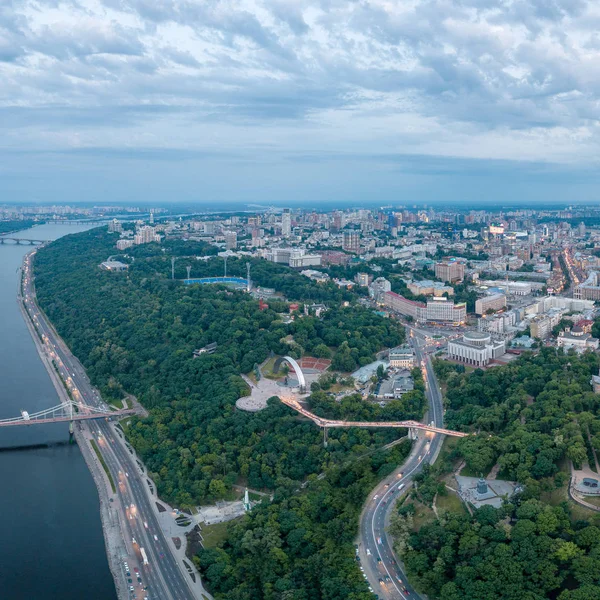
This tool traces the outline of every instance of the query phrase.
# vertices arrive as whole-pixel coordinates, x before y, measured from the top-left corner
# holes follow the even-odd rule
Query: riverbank
[[[190,592],[197,600],[211,598],[202,585],[200,575],[185,557],[185,544],[176,545],[171,533],[175,512],[169,507],[161,516],[157,506],[156,485],[149,479],[144,465],[124,438],[122,429],[103,422],[79,421],[76,425],[74,434],[96,485],[100,500],[101,519],[110,569],[120,598],[130,598],[131,576],[125,574],[124,563],[128,564],[130,569],[139,567],[146,584],[152,586],[154,597],[166,600],[188,598]],[[24,260],[25,285],[19,290],[19,302],[38,352],[62,401],[68,400],[72,394],[91,405],[104,407],[97,390],[92,387],[80,362],[73,355],[37,302],[31,261],[34,250]],[[115,491],[99,459],[91,446],[93,442],[97,447],[103,446],[102,457],[106,460],[114,482],[120,480]],[[154,564],[161,563],[160,569],[144,570],[142,543]],[[136,525],[131,523],[130,507],[140,518]],[[135,599],[140,600],[144,594],[142,589],[135,587]],[[128,400],[135,405],[137,401],[131,396]],[[138,530],[143,518],[144,525],[145,529]],[[62,379],[68,379],[68,386]],[[157,537],[159,529],[163,534]],[[60,362],[56,365],[53,358]]]
[[[109,489],[110,484],[91,448],[83,432],[87,425],[79,421],[74,431],[74,438],[77,443],[86,464],[92,476],[98,492],[100,504],[100,514],[109,567],[114,580],[117,597],[121,600],[128,600],[129,595],[125,580],[121,577],[120,558],[124,553],[124,533],[118,524],[118,511],[114,511],[116,518],[111,518],[110,507]],[[18,287],[17,302],[28,330],[33,340],[39,356],[48,373],[61,402],[70,402],[67,391],[44,347],[39,334],[27,310],[22,293],[22,276],[23,268],[21,268],[21,276]],[[25,255],[23,259],[23,266],[30,259],[35,249]]]

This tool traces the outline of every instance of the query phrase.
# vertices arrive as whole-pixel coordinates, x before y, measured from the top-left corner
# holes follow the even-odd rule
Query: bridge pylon
[[[73,443],[74,433],[74,421],[71,420],[69,423],[69,443]]]

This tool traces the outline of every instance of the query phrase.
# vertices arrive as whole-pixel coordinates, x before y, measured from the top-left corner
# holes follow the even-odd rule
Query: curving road
[[[361,568],[373,592],[381,598],[394,600],[412,598],[421,598],[408,581],[392,549],[392,539],[388,537],[386,531],[396,500],[409,489],[416,474],[422,469],[424,464],[435,462],[444,436],[419,433],[419,437],[415,442],[412,450],[406,462],[372,491],[363,510],[360,522],[358,556],[360,560]],[[418,364],[423,366],[426,391],[429,402],[429,419],[437,427],[443,427],[443,412],[442,395],[428,355],[423,353],[423,348],[426,344],[425,336],[417,330],[409,329],[411,333],[410,340],[414,348]]]
[[[91,424],[89,430],[97,440],[99,448],[118,487],[117,504],[120,509],[122,528],[129,538],[124,541],[138,559],[143,585],[149,588],[144,591],[133,576],[134,593],[130,598],[147,598],[151,600],[194,600],[195,596],[189,586],[189,575],[180,568],[170,548],[156,517],[153,501],[148,493],[146,479],[140,472],[132,456],[111,423],[102,420]],[[80,394],[84,402],[89,405],[108,409],[90,383],[82,366],[55,331],[37,305],[31,267],[31,254],[25,260],[23,271],[23,291],[25,307],[35,324],[38,331],[48,339],[47,343],[52,345],[59,369],[64,380],[70,379],[75,394]],[[140,545],[146,550],[149,564],[143,567],[139,550]],[[134,536],[137,543],[131,543]]]

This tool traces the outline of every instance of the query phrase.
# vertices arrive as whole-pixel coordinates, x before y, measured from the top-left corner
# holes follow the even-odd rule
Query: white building
[[[588,349],[597,350],[599,346],[599,340],[588,333],[584,333],[581,327],[576,326],[571,329],[568,328],[563,331],[561,331],[557,339],[557,346],[563,348],[574,348],[577,352],[582,352]]]
[[[405,345],[389,350],[389,360],[390,366],[396,368],[400,367],[410,369],[414,366],[415,358],[414,350],[409,345]]]
[[[289,259],[289,266],[293,268],[303,268],[311,266],[321,266],[321,256],[317,254],[306,254],[302,253],[300,254],[292,254]]]
[[[391,282],[383,277],[379,277],[373,281],[369,287],[369,293],[376,301],[380,301],[384,293],[391,291]]]
[[[428,301],[426,307],[426,317],[427,321],[444,322],[455,324],[462,324],[466,319],[466,304],[462,303],[456,304],[443,297],[441,298],[434,298]]]
[[[462,340],[451,340],[448,342],[447,353],[449,358],[471,365],[479,367],[487,366],[489,362],[505,354],[505,342],[502,340],[498,341],[493,339],[489,333],[477,332],[465,332]]]
[[[282,237],[290,237],[291,233],[291,216],[290,209],[284,209],[282,216]]]

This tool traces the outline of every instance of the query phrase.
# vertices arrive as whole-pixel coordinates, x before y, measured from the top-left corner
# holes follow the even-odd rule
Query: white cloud
[[[596,32],[600,11],[594,3],[575,0],[507,0],[499,4],[473,0],[372,0],[358,3],[345,0],[235,0],[207,3],[185,0],[10,0],[0,10],[0,146],[30,150],[74,147],[139,148],[161,147],[184,150],[215,151],[219,146],[252,156],[257,152],[368,154],[410,153],[479,158],[594,162],[597,156],[600,82],[600,42]]]

